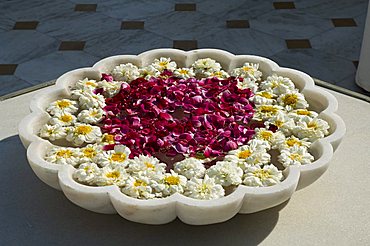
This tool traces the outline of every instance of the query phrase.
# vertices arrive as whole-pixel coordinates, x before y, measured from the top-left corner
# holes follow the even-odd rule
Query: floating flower
[[[174,71],[173,75],[179,78],[188,79],[195,76],[195,74],[192,68],[179,68],[175,70]]]
[[[310,111],[306,109],[295,109],[297,110],[293,110],[288,113],[288,116],[291,118],[296,122],[297,122],[304,118],[308,117],[312,118],[316,118],[318,117],[318,113],[314,112],[315,111]]]
[[[308,152],[306,147],[294,145],[294,146],[288,149],[284,149],[280,151],[281,153],[278,157],[279,162],[285,167],[292,165],[303,165],[310,164],[314,159],[314,157]]]
[[[87,146],[80,149],[80,163],[93,162],[96,156],[103,151],[101,147],[101,146],[94,144],[88,144]]]
[[[52,141],[54,141],[60,139],[64,139],[66,136],[66,128],[59,125],[51,125],[45,124],[40,130],[40,135],[42,138],[46,138]]]
[[[249,89],[254,93],[257,91],[258,87],[258,86],[255,81],[250,78],[245,78],[243,79],[238,81],[237,86],[238,88],[242,90]]]
[[[192,177],[198,178],[202,178],[204,175],[206,170],[202,162],[198,159],[192,157],[188,158],[185,158],[184,160],[177,162],[174,165],[174,171],[184,176],[189,179],[194,178]]]
[[[140,77],[142,77],[147,80],[149,80],[151,78],[160,76],[160,71],[153,66],[154,65],[149,65],[149,66],[139,69],[140,75]]]
[[[192,68],[193,68],[196,75],[203,77],[207,77],[206,72],[209,73],[211,73],[216,72],[221,70],[221,66],[219,63],[212,59],[208,58],[203,58],[205,59],[199,59],[193,63]]]
[[[225,192],[222,186],[216,183],[214,179],[209,177],[205,175],[204,179],[193,178],[187,182],[186,188],[184,194],[189,197],[197,199],[205,200],[216,199],[224,196]]]
[[[223,186],[238,185],[242,182],[243,170],[239,167],[238,167],[237,163],[229,161],[219,161],[208,169],[207,169],[206,173],[210,178],[214,178],[215,182],[215,183],[219,184]]]
[[[130,82],[133,80],[137,79],[140,75],[139,68],[131,63],[126,63],[128,64],[121,64],[113,69],[112,74],[114,78],[114,80],[119,81]]]
[[[84,124],[76,123],[75,126],[68,127],[66,131],[67,131],[67,133],[66,140],[72,143],[77,146],[79,146],[83,144],[84,143],[93,143],[100,139],[102,135],[101,131],[99,127],[86,124]]]
[[[44,159],[49,162],[50,162],[54,164],[69,165],[76,166],[79,164],[79,160],[80,154],[78,149],[72,148],[58,147],[54,147],[49,151],[48,151]]]
[[[283,109],[283,107],[276,105],[256,105],[255,113],[254,114],[253,119],[258,120],[267,120],[274,116],[275,116],[280,113]]]
[[[140,156],[136,157],[130,161],[127,167],[127,171],[133,175],[142,175],[147,176],[154,179],[159,175],[159,176],[165,173],[166,171],[166,164],[162,163],[156,158],[151,156],[139,155]]]
[[[304,95],[296,91],[290,91],[290,92],[280,95],[277,99],[277,101],[281,106],[285,107],[286,110],[290,111],[294,109],[304,109],[308,107],[308,104],[306,100],[305,99]]]
[[[90,124],[95,124],[101,121],[105,113],[103,109],[99,108],[90,108],[86,110],[83,110],[77,115],[79,122]]]
[[[96,177],[95,182],[98,186],[105,186],[112,185],[123,186],[129,176],[126,171],[125,168],[120,165],[113,166],[109,165],[103,167],[100,171],[98,176]]]
[[[255,94],[253,98],[250,99],[257,105],[272,105],[277,103],[276,99],[277,97],[272,91],[266,90],[261,91],[255,92]]]
[[[311,143],[306,138],[302,139],[296,138],[296,137],[292,135],[292,136],[286,138],[282,138],[278,140],[276,144],[277,148],[281,150],[290,148],[294,146],[302,146],[308,148],[310,147]]]
[[[105,106],[106,105],[104,96],[100,94],[95,94],[91,92],[85,92],[79,96],[79,104],[82,109],[99,108],[104,108]]]
[[[95,185],[96,183],[96,179],[99,175],[100,177],[100,168],[94,163],[82,163],[78,168],[73,174],[73,178],[79,182],[85,184],[91,185]]]
[[[246,168],[243,183],[244,184],[248,186],[255,186],[260,187],[276,185],[276,184],[280,183],[283,178],[282,172],[277,169],[274,165],[270,164],[271,165],[264,165],[263,167],[257,166],[250,166]]]
[[[151,199],[156,197],[156,195],[154,192],[153,188],[151,186],[153,182],[153,181],[148,178],[149,177],[142,176],[138,176],[132,177],[134,176],[128,176],[125,182],[125,186],[120,190],[125,194],[131,197],[141,199]],[[161,194],[160,192],[157,196],[160,198]]]
[[[163,196],[168,196],[175,193],[183,193],[187,183],[187,178],[177,173],[170,169],[170,173],[165,173],[163,177],[158,184],[157,184],[153,186],[155,189],[163,194]]]
[[[231,73],[232,76],[244,78],[248,78],[252,81],[256,82],[261,80],[262,72],[258,70],[259,68],[259,64],[249,63],[245,63],[242,67],[233,69]]]
[[[105,151],[101,153],[100,153],[96,156],[95,161],[99,166],[103,167],[109,165],[114,166],[118,165],[123,166],[127,166],[128,162],[128,159],[131,152],[130,149],[123,145],[116,145],[113,150]]]
[[[160,59],[155,59],[152,64],[153,67],[161,72],[165,70],[172,71],[174,71],[177,67],[177,66],[176,62],[170,60],[172,59],[168,58],[161,57]]]
[[[276,74],[271,75],[273,76],[268,76],[266,80],[267,81],[262,81],[260,87],[263,90],[272,90],[274,94],[279,95],[287,93],[294,90],[295,89],[295,85],[294,84],[289,78],[276,75]]]
[[[54,115],[58,114],[67,113],[73,114],[77,112],[78,110],[78,106],[77,102],[72,100],[66,99],[63,99],[52,102],[46,110],[49,114]]]
[[[98,82],[95,80],[90,79],[86,78],[85,78],[82,80],[77,81],[75,85],[75,89],[80,90],[88,90],[92,91],[93,90],[98,86]]]
[[[218,70],[220,71],[208,71],[204,72],[205,77],[212,78],[216,77],[217,78],[221,79],[225,79],[229,77],[231,76],[227,73],[227,72],[223,70]]]
[[[286,135],[290,135],[295,126],[294,120],[293,120],[289,117],[288,117],[286,113],[282,111],[279,111],[279,112],[267,119],[266,118],[265,125],[266,127],[270,127],[270,125],[273,125],[274,126]]]
[[[305,138],[309,139],[309,141],[313,142],[318,139],[323,137],[329,134],[329,126],[327,122],[321,119],[315,118],[313,119],[309,117],[305,117],[296,123],[296,127],[293,130],[294,135],[295,135],[300,138]]]
[[[99,82],[98,81],[97,87],[103,89],[103,92],[104,96],[109,98],[114,96],[115,95],[119,92],[121,88],[122,82],[108,81],[104,80]]]
[[[270,147],[271,146],[273,148],[279,143],[285,140],[285,136],[282,132],[278,131],[274,132],[269,130],[265,128],[256,128],[255,131],[254,139],[258,139],[264,141],[266,141]]]
[[[72,114],[63,112],[64,113],[58,113],[53,116],[49,121],[50,124],[53,125],[68,126],[73,125],[76,121],[76,117],[73,115]]]

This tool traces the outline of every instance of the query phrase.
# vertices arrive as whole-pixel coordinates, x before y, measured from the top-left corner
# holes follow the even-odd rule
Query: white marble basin
[[[275,62],[262,57],[247,55],[234,55],[225,51],[213,49],[200,49],[186,52],[174,49],[156,49],[137,55],[122,55],[105,58],[97,63],[91,68],[82,68],[71,71],[58,78],[56,84],[41,94],[36,95],[31,102],[30,107],[31,113],[19,123],[19,135],[23,144],[27,149],[27,158],[35,174],[45,183],[56,189],[62,190],[68,199],[79,206],[95,212],[111,214],[116,213],[129,220],[142,223],[153,224],[161,224],[170,222],[177,217],[187,224],[200,225],[223,222],[231,218],[238,213],[252,213],[273,207],[291,198],[295,190],[303,188],[309,185],[319,178],[327,169],[334,152],[344,136],[346,129],[343,121],[335,112],[338,106],[337,101],[333,95],[315,86],[311,77],[304,73],[293,69],[279,67]],[[310,109],[319,113],[319,118],[326,120],[330,126],[330,135],[314,142],[309,151],[315,156],[315,161],[308,165],[288,167],[283,171],[285,178],[280,184],[269,187],[249,187],[241,185],[232,193],[222,198],[211,200],[198,200],[186,197],[177,193],[166,198],[147,200],[139,200],[122,194],[117,186],[93,187],[77,183],[72,177],[75,167],[52,164],[45,161],[43,157],[52,144],[47,140],[40,138],[37,134],[41,126],[48,121],[49,116],[45,110],[46,106],[51,102],[69,95],[71,86],[77,81],[86,77],[99,80],[102,73],[110,72],[117,64],[130,62],[138,66],[145,66],[160,57],[169,57],[180,66],[190,66],[196,59],[208,57],[217,60],[222,66],[224,70],[228,71],[247,62],[260,63],[260,69],[265,76],[273,73],[291,78],[295,85],[305,96],[310,105]]]

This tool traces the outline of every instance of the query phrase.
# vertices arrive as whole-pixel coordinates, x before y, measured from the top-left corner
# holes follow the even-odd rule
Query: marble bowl
[[[313,79],[305,73],[292,69],[280,67],[274,62],[266,58],[249,55],[234,55],[225,51],[213,49],[200,49],[186,52],[174,49],[156,49],[136,55],[119,55],[106,58],[98,62],[91,68],[81,68],[66,73],[57,80],[56,85],[50,87],[34,97],[29,105],[31,113],[22,120],[19,125],[19,135],[23,144],[27,149],[27,157],[30,165],[37,176],[44,182],[54,188],[62,191],[69,200],[81,207],[95,212],[110,214],[118,213],[123,217],[132,221],[149,224],[162,224],[170,222],[177,217],[186,224],[200,225],[224,222],[239,213],[252,213],[276,206],[291,198],[295,190],[303,188],[309,185],[319,178],[327,169],[334,152],[340,143],[346,131],[344,122],[335,112],[338,106],[336,98],[329,93],[314,85]],[[53,101],[69,96],[71,88],[75,82],[86,77],[99,80],[102,73],[110,72],[116,65],[129,62],[139,66],[145,66],[160,57],[169,57],[180,66],[189,67],[196,59],[208,57],[217,60],[226,71],[242,66],[245,62],[259,63],[260,69],[265,76],[273,73],[290,78],[305,96],[310,105],[310,109],[319,113],[319,118],[326,120],[330,126],[330,135],[313,143],[310,151],[315,157],[315,161],[311,165],[295,166],[290,166],[283,171],[285,178],[280,184],[269,187],[249,187],[241,185],[231,194],[221,198],[212,200],[196,200],[177,193],[166,198],[147,200],[140,200],[127,196],[121,192],[117,186],[93,187],[77,183],[72,177],[74,167],[67,165],[57,165],[46,162],[43,157],[52,144],[48,141],[39,137],[37,133],[43,124],[48,121],[49,116],[45,109],[47,105]]]

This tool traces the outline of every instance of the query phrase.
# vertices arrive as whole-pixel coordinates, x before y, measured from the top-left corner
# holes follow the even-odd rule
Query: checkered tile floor
[[[104,57],[120,54],[136,54],[154,48],[172,47],[187,50],[199,48],[217,48],[224,49],[236,54],[254,54],[271,58],[282,66],[294,68],[304,71],[314,77],[351,90],[370,95],[355,84],[354,80],[359,57],[368,0],[309,0],[282,1],[232,0],[224,1],[206,0],[202,1],[142,0],[55,0],[51,1],[41,0],[1,0],[0,5],[0,96],[56,78],[65,72],[80,67],[87,67]]]

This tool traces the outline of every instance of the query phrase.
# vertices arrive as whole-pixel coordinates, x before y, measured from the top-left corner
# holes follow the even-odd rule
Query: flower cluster
[[[270,186],[278,184],[284,179],[282,169],[289,166],[310,164],[314,159],[309,150],[311,143],[329,134],[329,126],[327,122],[319,118],[316,112],[309,110],[309,105],[304,96],[289,78],[279,76],[275,74],[264,77],[257,64],[247,63],[228,72],[222,69],[221,64],[209,58],[199,59],[189,67],[179,68],[176,63],[169,58],[162,57],[145,67],[138,67],[132,63],[122,64],[115,67],[110,74],[103,74],[100,81],[86,79],[78,81],[71,90],[70,97],[52,102],[46,109],[50,116],[50,121],[40,129],[40,136],[48,139],[57,145],[61,139],[79,147],[54,147],[45,155],[45,160],[51,163],[63,165],[73,165],[76,169],[73,176],[76,181],[86,185],[95,186],[117,185],[125,195],[139,199],[163,198],[178,193],[197,199],[215,199],[226,195],[239,185],[254,186]]]

